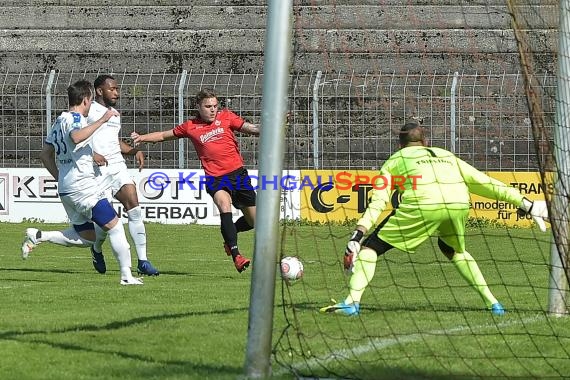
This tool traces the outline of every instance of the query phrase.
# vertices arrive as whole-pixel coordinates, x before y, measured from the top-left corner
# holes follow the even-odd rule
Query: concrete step
[[[11,30],[1,29],[0,34],[0,65],[7,70],[21,70],[24,66],[28,71],[55,68],[66,70],[80,67],[85,70],[113,69],[118,70],[166,70],[170,72],[185,70],[236,72],[256,72],[263,68],[264,29],[204,30],[197,31],[183,30],[176,31],[168,30]],[[315,30],[303,30],[296,40],[296,50],[293,58],[293,71],[328,70],[352,70],[363,72],[372,70],[421,71],[442,69],[453,71],[461,70],[482,71],[504,71],[515,72],[519,70],[517,45],[512,30],[466,30],[460,29],[438,30]],[[543,56],[544,69],[553,68],[558,36],[557,31],[550,29],[532,31],[531,46],[537,57]]]
[[[180,30],[174,32],[170,30],[119,30],[20,30],[0,29],[0,51],[48,53],[52,52],[69,53],[77,53],[78,49],[85,53],[135,52],[140,53],[151,52],[221,52],[230,53],[263,52],[265,32],[261,29],[246,29],[226,30]],[[416,52],[435,53],[475,53],[480,54],[517,52],[517,46],[512,30],[490,29],[475,31],[460,29],[436,30],[420,30],[353,29],[333,30],[314,29],[305,31],[297,37],[298,50],[305,52],[338,53],[412,53]],[[547,29],[529,31],[532,50],[536,52],[556,51],[558,35],[557,30]]]
[[[183,69],[192,74],[205,72],[210,73],[217,71],[222,73],[249,74],[263,72],[263,53],[239,53],[223,54],[219,52],[206,53],[130,52],[98,53],[56,52],[43,53],[39,52],[4,52],[0,57],[0,67],[8,72],[45,72],[53,69],[70,72],[96,71],[105,72],[126,72],[149,71],[171,73],[180,73]],[[398,74],[426,72],[444,74],[457,71],[461,73],[515,73],[521,71],[518,53],[514,52],[497,54],[491,53],[482,54],[474,51],[469,53],[434,53],[424,52],[402,53],[348,53],[298,52],[293,58],[292,73],[308,73],[317,71],[371,73],[394,73]],[[552,53],[542,53],[535,55],[540,64],[538,69],[542,71],[556,72],[556,55]]]
[[[187,6],[105,6],[97,5],[89,6],[85,5],[77,6],[62,5],[45,7],[31,6],[5,6],[0,8],[0,23],[3,29],[84,30],[226,30],[240,29],[244,26],[253,29],[264,29],[266,25],[266,6],[221,6],[217,5]],[[362,29],[387,29],[396,30],[419,29],[425,30],[438,29],[509,29],[511,20],[507,7],[503,5],[493,7],[478,5],[461,6],[443,5],[409,6],[396,5],[392,6],[376,5],[316,6],[300,6],[295,9],[295,28],[301,30],[324,29],[328,30],[341,29],[357,30]],[[544,5],[539,8],[526,6],[519,8],[531,28],[556,29],[558,24],[558,7],[554,5]],[[541,18],[536,13],[539,9]]]
[[[82,0],[79,5],[77,1],[63,0],[2,0],[2,6],[34,6],[38,7],[59,6],[67,6],[71,5],[79,6],[133,6],[183,6],[179,0]],[[350,6],[355,4],[373,6],[381,5],[386,7],[397,6],[401,6],[404,2],[399,0],[300,0],[293,0],[293,7],[308,6],[327,6],[332,5],[338,7]],[[204,6],[215,5],[220,7],[237,6],[267,6],[267,0],[191,0],[191,6]],[[438,0],[437,3],[442,6],[463,6],[476,5],[489,7],[504,6],[505,0]],[[558,5],[560,0],[526,0],[525,5],[533,6],[550,5]],[[433,5],[434,0],[409,0],[405,2],[407,6],[411,7],[416,6],[426,6]]]

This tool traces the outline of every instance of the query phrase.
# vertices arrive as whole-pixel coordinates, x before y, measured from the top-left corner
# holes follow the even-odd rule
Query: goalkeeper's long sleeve
[[[470,192],[471,193],[491,199],[507,202],[517,207],[520,206],[524,197],[518,190],[481,172],[461,159],[457,158],[458,165],[467,186]]]
[[[390,198],[390,186],[385,186],[386,188],[381,190],[377,189],[371,190],[372,196],[369,204],[366,210],[362,216],[359,220],[357,224],[364,227],[369,230],[375,225],[380,215],[384,210]],[[379,188],[382,186],[376,186]]]

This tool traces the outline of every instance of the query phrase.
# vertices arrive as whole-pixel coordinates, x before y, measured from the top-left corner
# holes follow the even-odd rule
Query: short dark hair
[[[425,139],[424,130],[419,121],[412,119],[404,124],[401,129],[399,133],[399,141],[401,146],[405,146],[409,144],[409,143],[422,141]]]
[[[204,99],[214,98],[217,98],[217,96],[213,89],[203,89],[199,91],[195,97],[196,103],[196,104],[200,104]]]
[[[76,82],[71,85],[67,88],[69,105],[70,107],[77,106],[81,104],[85,98],[91,98],[93,95],[93,88],[91,82],[83,79]]]
[[[94,82],[94,88],[98,88],[102,86],[107,80],[114,80],[116,79],[112,76],[108,74],[102,74],[97,77]]]

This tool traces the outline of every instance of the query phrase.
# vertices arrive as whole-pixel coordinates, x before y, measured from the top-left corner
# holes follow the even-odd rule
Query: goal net
[[[314,1],[295,1],[294,67],[304,67],[292,76],[290,101],[291,114],[285,168],[294,168],[300,195],[299,206],[301,221],[287,220],[282,227],[281,256],[298,256],[306,269],[303,279],[278,287],[274,340],[274,375],[293,373],[301,377],[370,378],[561,378],[570,371],[570,330],[566,319],[553,317],[548,310],[551,264],[551,232],[541,233],[528,218],[517,216],[515,206],[473,195],[466,233],[467,249],[477,263],[491,292],[505,308],[505,315],[495,315],[438,247],[437,236],[427,240],[413,254],[393,249],[378,258],[374,275],[362,296],[359,315],[350,317],[333,313],[320,313],[318,309],[346,299],[350,282],[343,269],[344,250],[358,218],[368,205],[373,178],[386,159],[398,149],[398,130],[410,117],[421,120],[429,136],[430,145],[445,148],[480,170],[517,189],[530,200],[550,199],[554,190],[552,145],[556,108],[556,58],[559,9],[556,1],[524,1],[514,6],[502,1],[447,1],[443,2],[343,1]],[[389,206],[380,219],[392,211]]]

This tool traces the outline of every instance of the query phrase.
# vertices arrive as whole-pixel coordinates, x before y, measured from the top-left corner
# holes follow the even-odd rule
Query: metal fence
[[[431,144],[449,149],[481,170],[494,171],[526,171],[538,168],[522,77],[519,73],[490,73],[465,75],[461,73],[382,73],[317,72],[291,77],[289,96],[290,115],[286,141],[286,167],[290,169],[320,168],[325,169],[376,169],[397,149],[396,132],[406,118],[420,117],[429,131]],[[122,133],[127,139],[132,131],[144,133],[171,128],[192,116],[195,93],[202,88],[212,88],[217,92],[222,106],[229,107],[248,121],[259,124],[262,104],[262,74],[187,72],[124,72],[112,72],[121,87],[121,97],[117,106],[122,116]],[[40,167],[39,155],[48,127],[58,114],[67,108],[67,86],[82,77],[93,81],[99,72],[22,72],[0,73],[0,123],[2,139],[0,166],[5,167]],[[191,145],[185,139],[146,146],[148,167],[165,168],[199,168],[199,162]],[[543,106],[547,128],[553,126],[555,78],[549,74],[541,77]],[[258,156],[257,137],[239,136],[239,144],[247,166],[253,168],[257,166]],[[261,128],[279,128],[267,125]]]

